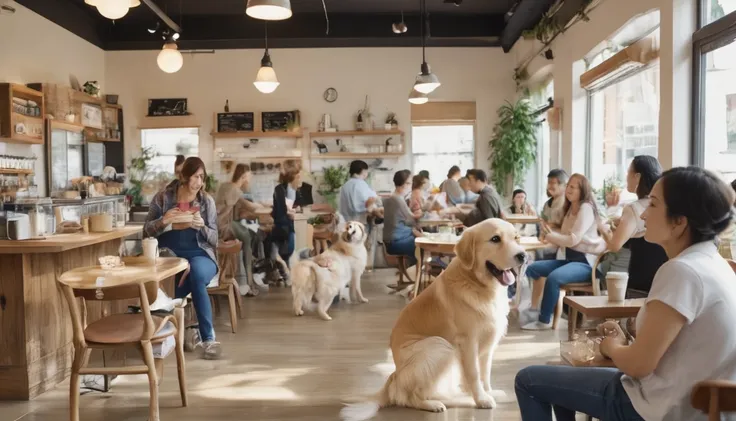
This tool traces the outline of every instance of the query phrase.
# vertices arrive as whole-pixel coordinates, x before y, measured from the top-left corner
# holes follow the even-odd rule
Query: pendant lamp
[[[264,55],[261,61],[261,66],[257,74],[256,79],[253,83],[257,90],[264,94],[268,94],[274,92],[280,84],[275,73],[270,57],[267,44],[267,26],[266,24],[265,41],[266,46]]]
[[[95,0],[97,3],[96,7],[100,14],[105,17],[112,20],[116,20],[121,18],[125,16],[128,12],[130,8],[131,0]]]
[[[183,56],[178,50],[177,44],[172,41],[167,41],[158,55],[157,60],[158,67],[163,71],[167,73],[174,73],[180,70],[183,65]]]
[[[100,3],[102,3],[106,1],[107,0],[85,0],[85,4],[92,6],[96,6]],[[128,7],[132,8],[140,6],[141,3],[140,0],[130,0],[130,6]]]
[[[264,20],[284,20],[290,18],[292,15],[290,0],[247,0],[246,14],[252,18]]]
[[[424,104],[428,102],[428,98],[426,94],[416,91],[418,90],[412,89],[409,96],[409,102],[413,104],[419,105]]]
[[[414,89],[419,92],[425,94],[429,94],[439,87],[441,84],[437,76],[430,71],[430,67],[426,61],[425,48],[426,50],[425,41],[426,38],[424,32],[426,24],[426,0],[420,0],[420,8],[422,11],[422,28],[421,32],[422,44],[422,52],[423,60],[420,68],[420,72],[415,79]]]

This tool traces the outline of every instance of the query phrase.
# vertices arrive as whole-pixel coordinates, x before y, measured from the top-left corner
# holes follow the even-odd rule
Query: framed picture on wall
[[[163,116],[182,116],[189,115],[188,108],[188,102],[186,98],[162,98],[158,99],[148,99],[148,117]]]
[[[103,115],[101,107],[97,105],[85,103],[81,103],[81,123],[83,126],[98,129],[103,129]]]

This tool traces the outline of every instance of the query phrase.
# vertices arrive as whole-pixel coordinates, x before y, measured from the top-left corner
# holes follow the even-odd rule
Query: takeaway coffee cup
[[[153,238],[146,238],[142,240],[143,255],[147,261],[154,265],[158,256],[158,243],[157,239]]]
[[[626,291],[629,277],[627,272],[608,272],[606,279],[608,294],[608,302],[621,302],[625,300]]]

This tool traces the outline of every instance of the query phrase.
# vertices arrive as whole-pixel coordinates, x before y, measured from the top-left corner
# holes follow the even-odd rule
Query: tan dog
[[[310,259],[299,260],[304,253],[294,253],[291,262],[291,274],[294,315],[300,316],[304,313],[303,309],[309,305],[314,297],[317,302],[317,311],[320,317],[325,320],[332,320],[327,312],[335,297],[349,284],[350,288],[349,301],[354,300],[364,303],[369,301],[362,295],[361,284],[361,278],[367,263],[367,251],[364,243],[367,235],[364,225],[358,222],[349,222],[340,236],[336,244],[323,253]]]
[[[374,402],[351,405],[341,410],[341,418],[348,420],[363,420],[373,417],[382,406],[401,406],[442,413],[446,408],[442,402],[430,399],[437,391],[439,380],[457,358],[460,362],[466,390],[471,393],[478,408],[493,408],[496,404],[491,395],[491,361],[493,352],[507,329],[509,308],[507,289],[522,271],[527,261],[527,255],[520,245],[513,225],[500,219],[489,219],[465,231],[455,249],[456,257],[442,274],[424,291],[401,311],[391,335],[390,342],[396,369],[390,376]]]

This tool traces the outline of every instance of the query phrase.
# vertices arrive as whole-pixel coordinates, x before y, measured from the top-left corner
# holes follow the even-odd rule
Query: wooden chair
[[[597,270],[605,260],[605,258],[611,254],[609,251],[605,251],[597,257],[592,269],[591,278],[591,283],[584,283],[586,282],[565,284],[560,287],[559,299],[555,307],[552,326],[553,329],[557,329],[563,310],[563,300],[567,294],[574,295],[592,295],[597,296],[601,295],[600,280],[596,275]],[[568,323],[575,323],[578,321],[568,321]]]
[[[162,365],[154,360],[153,345],[161,343],[169,337],[174,336],[181,400],[184,407],[188,405],[187,389],[186,385],[183,328],[184,319],[183,308],[176,308],[173,315],[151,315],[150,306],[158,297],[159,279],[142,282],[136,279],[130,279],[127,283],[111,282],[112,286],[97,286],[95,280],[67,282],[63,275],[57,281],[67,301],[72,320],[73,332],[74,357],[70,379],[70,421],[79,421],[80,375],[94,374],[99,375],[120,375],[147,374],[150,388],[149,421],[159,421],[159,409],[158,388],[160,377],[158,368],[162,369]],[[87,367],[92,349],[108,350],[119,349],[134,347],[141,353],[145,365],[114,367]],[[86,301],[112,301],[140,299],[140,313],[112,314],[87,325]],[[80,307],[77,298],[82,298]]]
[[[218,286],[208,288],[207,291],[213,301],[213,306],[215,314],[220,314],[220,308],[219,303],[216,298],[219,296],[226,296],[228,300],[230,320],[232,333],[237,333],[238,318],[244,318],[241,297],[239,293],[239,287],[235,278],[235,274],[237,273],[239,254],[242,250],[242,243],[236,239],[232,241],[222,242],[217,247],[218,265],[220,270]]]
[[[384,259],[389,267],[396,267],[398,270],[398,283],[389,285],[387,286],[396,292],[397,292],[414,283],[407,271],[407,260],[406,256],[398,256],[389,254],[384,243],[379,241],[378,245],[382,248]],[[403,281],[405,276],[408,281]]]

